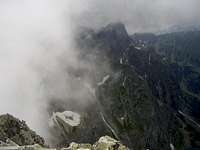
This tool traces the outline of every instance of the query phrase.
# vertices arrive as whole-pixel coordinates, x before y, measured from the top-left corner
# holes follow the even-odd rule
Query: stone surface
[[[59,112],[53,113],[50,123],[50,126],[53,126],[57,128],[64,134],[69,134],[73,132],[80,124],[81,123],[81,119],[79,114],[71,111],[65,111],[63,112]]]
[[[108,136],[103,136],[105,137],[101,137],[98,142],[96,142],[93,146],[94,149],[97,150],[128,150],[128,148],[120,143],[120,142]]]
[[[128,148],[120,143],[120,142],[108,136],[103,136],[105,137],[101,137],[95,144],[92,145],[90,144],[80,144],[72,142],[69,147],[65,148],[61,148],[61,150],[128,150]],[[0,150],[57,150],[59,149],[45,148],[37,144],[24,146],[20,146],[16,144],[12,144],[6,143],[9,145],[0,145]]]
[[[25,121],[21,121],[18,119],[8,114],[4,115],[1,115],[0,118],[0,141],[4,142],[5,143],[10,143],[12,142],[7,142],[8,138],[9,139],[18,145],[29,145],[38,144],[44,146],[44,142],[43,138],[38,135],[33,131],[26,125]]]

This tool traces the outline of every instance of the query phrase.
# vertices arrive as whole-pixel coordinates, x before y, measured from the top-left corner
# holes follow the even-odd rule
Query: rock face
[[[24,121],[21,121],[8,114],[4,115],[1,115],[0,118],[0,140],[2,143],[6,143],[7,139],[9,139],[18,145],[28,145],[39,144],[43,146],[44,146],[44,142],[43,138],[38,135],[28,127]],[[11,143],[13,142],[8,142]]]
[[[103,136],[105,137],[101,137],[98,142],[96,142],[93,146],[94,149],[97,150],[128,150],[128,148],[120,143],[120,142],[108,136]]]
[[[74,117],[74,113],[57,113],[53,115],[53,121],[65,136],[56,139],[63,140],[60,146],[71,144],[69,148],[63,148],[63,150],[77,150],[86,149],[84,150],[97,149],[128,149],[119,143],[120,141],[132,149],[139,150],[151,149],[156,150],[173,150],[194,149],[200,147],[200,81],[200,59],[199,46],[200,32],[175,33],[157,36],[152,34],[138,34],[131,37],[127,34],[126,30],[123,24],[111,24],[98,31],[87,30],[77,38],[77,42],[81,49],[81,53],[80,58],[87,60],[91,64],[97,64],[99,70],[95,70],[86,71],[85,75],[93,79],[94,77],[94,89],[87,88],[89,92],[96,101],[82,110],[78,109],[72,105],[64,103],[62,107],[58,106],[59,109],[54,111],[62,112],[66,110],[72,110],[81,114],[80,126],[78,117]],[[7,130],[3,130],[2,135],[8,135],[14,141],[13,135]],[[104,135],[109,135],[109,137],[103,137],[96,143],[97,139]],[[95,143],[94,145],[88,144],[79,144],[77,143]],[[76,76],[79,76],[79,71],[75,71]],[[54,108],[60,103],[52,104]],[[58,130],[53,130],[56,135]],[[23,143],[16,140],[17,144]],[[31,142],[22,142],[26,144]],[[109,138],[114,137],[116,140]],[[105,68],[109,65],[110,68]],[[14,127],[8,126],[12,129]]]
[[[138,34],[133,36],[131,41],[123,25],[111,24],[98,31],[88,32],[89,36],[86,33],[77,40],[81,48],[85,48],[84,54],[91,53],[95,54],[103,53],[102,62],[108,61],[114,73],[105,72],[102,78],[108,74],[110,79],[96,88],[96,93],[104,123],[113,131],[111,134],[122,141],[128,146],[137,150],[144,149],[156,149],[154,150],[164,149],[169,150],[172,146],[176,149],[183,149],[200,147],[200,131],[199,126],[200,122],[199,115],[200,117],[199,74],[199,57],[200,59],[199,50],[200,46],[198,41],[200,36],[199,32],[175,33],[157,36],[152,34]]]
[[[83,144],[71,143],[70,147],[69,147],[66,149],[73,150],[81,150],[79,149],[84,150],[128,150],[128,148],[120,143],[120,142],[108,136],[104,136],[102,137],[94,144],[93,145],[89,144]]]
[[[81,119],[79,114],[71,111],[65,111],[61,113],[59,112],[53,113],[53,116],[52,116],[50,124],[55,127],[59,129],[64,135],[68,135],[72,133],[72,132],[76,130],[80,124],[81,123]]]
[[[44,144],[44,140],[34,132],[28,128],[24,121],[21,121],[15,118],[8,114],[0,116],[0,150],[57,150],[54,148],[47,148]],[[59,150],[112,150],[128,150],[128,148],[120,143],[120,142],[108,136],[103,136],[94,144],[83,144],[85,143],[80,144],[78,143],[72,142],[69,147],[63,148],[59,148]],[[70,134],[71,129],[78,126],[81,123],[79,114],[70,111],[66,111],[62,113],[54,113],[52,120],[60,127],[64,127],[61,130],[69,132],[65,134]]]

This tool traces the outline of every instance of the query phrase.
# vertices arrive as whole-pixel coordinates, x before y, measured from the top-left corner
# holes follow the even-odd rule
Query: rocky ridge
[[[73,142],[67,147],[65,148],[58,148],[60,149],[54,148],[49,148],[44,144],[44,140],[38,135],[35,132],[28,128],[28,127],[24,121],[21,121],[8,114],[4,115],[0,115],[0,134],[1,135],[0,142],[0,150],[108,150],[106,149],[113,150],[127,150],[129,149],[118,141],[108,136],[104,136],[100,137],[100,139],[92,145],[93,144],[87,144],[81,143],[81,144]],[[72,114],[71,112],[70,115]]]
[[[128,150],[128,148],[120,143],[120,142],[108,136],[102,136],[96,143],[92,145],[93,144],[88,144],[80,143],[82,144],[72,142],[69,147],[65,148],[58,148],[60,149],[54,148],[47,148],[43,147],[38,144],[22,146],[20,146],[11,141],[8,142],[7,145],[0,145],[0,150],[109,150]]]
[[[179,150],[196,147],[200,147],[199,128],[199,111],[200,105],[198,93],[199,93],[199,70],[197,66],[199,61],[198,53],[199,45],[197,41],[199,40],[199,32],[180,33],[176,33],[157,36],[150,33],[129,36],[125,28],[121,23],[117,24],[110,24],[98,31],[84,32],[84,36],[80,36],[78,40],[80,47],[87,50],[82,52],[87,56],[87,52],[97,54],[99,53],[104,54],[102,62],[108,61],[114,73],[105,72],[102,78],[109,75],[109,79],[101,85],[97,87],[96,92],[102,113],[106,121],[115,133],[114,136],[122,141],[131,148],[140,149],[171,149],[171,144],[175,148]],[[188,55],[189,49],[191,53]]]

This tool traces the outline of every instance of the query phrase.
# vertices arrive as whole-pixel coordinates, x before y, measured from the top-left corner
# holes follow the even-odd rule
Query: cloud
[[[66,94],[70,93],[71,87],[69,85],[70,77],[65,69],[69,67],[75,68],[81,64],[77,58],[77,53],[74,49],[72,40],[74,36],[72,32],[74,28],[71,21],[71,16],[76,13],[80,14],[82,10],[76,2],[60,0],[59,2],[55,0],[1,0],[0,3],[0,56],[0,68],[1,72],[0,77],[0,113],[10,113],[15,116],[25,120],[36,131],[43,135],[47,133],[45,130],[48,116],[47,109],[50,96],[66,98]],[[77,88],[77,93],[85,94],[83,90]],[[63,58],[65,65],[61,65],[61,55]],[[44,80],[49,82],[44,84]]]
[[[48,114],[47,110],[49,103],[52,99],[66,101],[76,101],[82,107],[92,100],[91,96],[88,92],[88,89],[91,89],[93,84],[91,78],[83,74],[81,75],[82,81],[78,80],[74,76],[73,72],[80,70],[86,70],[97,67],[93,64],[80,60],[78,56],[79,53],[73,40],[76,32],[79,26],[85,26],[95,28],[99,28],[111,22],[123,22],[130,33],[138,31],[142,32],[151,31],[155,31],[176,24],[198,23],[200,15],[199,0],[108,0],[0,0],[0,92],[0,113],[10,113],[18,118],[23,119],[35,130],[40,134],[44,136],[48,136],[48,132],[46,129]]]
[[[145,32],[156,31],[173,25],[190,24],[194,24],[199,23],[200,11],[198,7],[200,3],[200,1],[196,0],[189,0],[191,1],[185,0],[100,0],[102,1],[94,0],[89,0],[88,2],[90,7],[87,13],[83,14],[85,18],[84,23],[90,25],[98,27],[105,25],[109,22],[117,22],[119,21],[125,23],[129,32]]]

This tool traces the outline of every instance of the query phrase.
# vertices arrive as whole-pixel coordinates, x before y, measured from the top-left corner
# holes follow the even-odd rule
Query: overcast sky
[[[84,14],[87,19],[83,20],[85,24],[94,24],[97,26],[101,26],[106,24],[110,22],[115,22],[120,21],[126,24],[127,27],[130,32],[138,32],[155,31],[174,25],[191,24],[195,24],[199,23],[200,19],[200,10],[199,8],[200,4],[200,0],[89,0],[87,2],[89,6],[88,12]]]

